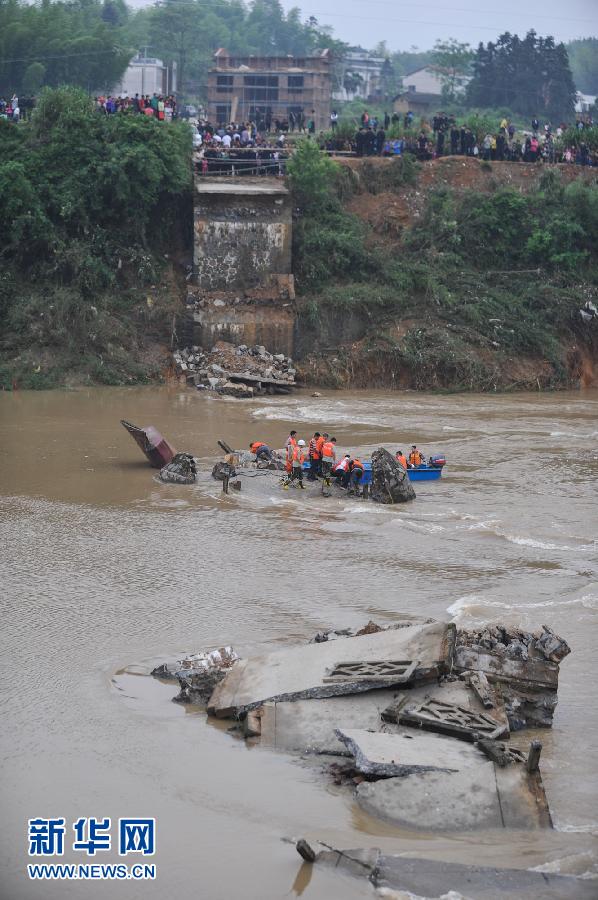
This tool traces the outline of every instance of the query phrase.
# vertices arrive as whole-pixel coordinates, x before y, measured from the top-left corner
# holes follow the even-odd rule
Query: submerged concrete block
[[[347,754],[347,748],[335,733],[335,729],[378,729],[381,725],[381,714],[387,705],[393,702],[395,692],[390,689],[368,691],[363,693],[323,699],[299,700],[292,703],[269,703],[264,705],[261,723],[261,745],[283,750],[333,754]]]
[[[343,663],[359,660],[365,663],[391,663],[397,660],[418,661],[412,672],[412,681],[435,678],[447,671],[450,665],[454,644],[455,628],[452,624],[432,623],[359,636],[339,641],[310,644],[278,651],[241,661],[234,666],[214,692],[208,704],[208,712],[219,717],[237,717],[268,701],[290,701],[314,698],[322,698],[351,694],[392,685],[386,670],[379,678],[355,674],[352,680],[327,681],[336,667]]]
[[[437,771],[445,773],[457,772],[474,767],[486,766],[487,761],[485,757],[477,748],[463,742],[439,735],[407,729],[402,729],[395,734],[362,730],[339,730],[335,732],[354,757],[356,769],[363,774],[385,778],[407,776],[414,773]]]

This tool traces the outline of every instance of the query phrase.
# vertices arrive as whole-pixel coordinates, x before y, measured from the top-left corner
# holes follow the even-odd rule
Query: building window
[[[288,93],[299,93],[303,91],[304,87],[304,75],[288,75]]]
[[[231,117],[231,103],[227,104],[220,104],[216,106],[216,117],[217,121],[216,124],[229,124]]]
[[[269,87],[278,88],[279,82],[279,77],[270,75],[244,75],[244,84],[249,87]]]
[[[216,85],[218,93],[231,93],[233,89],[234,75],[218,75]]]
[[[244,98],[246,103],[263,103],[267,102],[278,101],[279,97],[279,89],[278,91],[279,80],[278,76],[266,75],[246,75],[244,78]]]

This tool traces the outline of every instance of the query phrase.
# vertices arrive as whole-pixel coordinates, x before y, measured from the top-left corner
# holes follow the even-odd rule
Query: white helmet
[[[298,446],[304,447],[305,445],[305,441],[302,439],[301,438],[298,442]]]

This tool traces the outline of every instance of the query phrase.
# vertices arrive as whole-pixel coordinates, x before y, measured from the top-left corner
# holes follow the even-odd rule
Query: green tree
[[[104,4],[97,0],[44,2],[40,5],[29,5],[11,0],[3,0],[0,4],[0,93],[28,93],[36,91],[43,85],[55,86],[65,83],[83,87],[89,91],[112,86],[120,79],[133,54],[120,23],[126,21],[127,11],[122,0],[109,0]],[[107,8],[113,11],[108,15],[113,21],[107,22],[105,16]],[[114,15],[118,15],[118,21],[114,22]]]
[[[593,37],[580,39],[568,43],[566,47],[576,88],[581,92],[592,95],[598,95],[598,38]]]
[[[473,53],[468,43],[461,43],[452,37],[445,41],[437,40],[434,46],[432,57],[434,62],[441,70],[441,77],[443,88],[443,97],[446,101],[454,102],[459,93],[459,81],[461,77],[467,74],[473,57]]]
[[[522,39],[507,32],[499,36],[496,43],[480,44],[472,61],[473,77],[467,88],[467,100],[474,106],[511,109],[517,113],[531,117],[536,116],[555,121],[565,121],[573,115],[575,96],[575,89],[565,46],[561,43],[557,44],[552,37],[539,37],[533,29]]]
[[[180,3],[176,0],[168,0],[156,8],[150,24],[150,42],[156,53],[170,60],[176,60],[177,66],[178,89],[184,95],[188,70],[194,51],[204,44],[205,34],[202,30],[203,15],[198,2]]]
[[[22,81],[22,89],[25,94],[33,95],[37,93],[44,83],[46,72],[45,66],[39,62],[29,64],[24,73]]]

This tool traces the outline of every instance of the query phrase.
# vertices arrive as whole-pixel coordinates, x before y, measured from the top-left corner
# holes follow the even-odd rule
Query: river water
[[[504,396],[447,396],[346,392],[239,403],[173,388],[95,389],[70,392],[0,394],[0,535],[3,827],[0,896],[11,900],[113,897],[283,898],[372,897],[370,886],[328,871],[305,868],[285,838],[310,837],[343,847],[381,846],[414,856],[598,875],[598,721],[597,686],[598,560],[596,487],[598,475],[598,391]],[[146,677],[155,663],[230,642],[241,656],[306,640],[321,628],[391,622],[398,611],[436,616],[466,624],[495,620],[531,626],[546,623],[571,642],[572,654],[562,663],[558,710],[552,731],[543,732],[542,772],[556,828],[555,832],[433,835],[401,832],[362,814],[345,789],[335,788],[316,764],[247,745],[200,713],[170,702],[175,687]],[[382,443],[393,450],[417,442],[426,452],[445,452],[449,462],[441,483],[418,485],[416,502],[389,509],[348,499],[308,502],[292,492],[222,496],[204,479],[194,487],[161,485],[118,420],[155,425],[179,448],[195,452],[205,470],[218,453],[217,438],[241,447],[258,438],[279,447],[293,425],[306,438],[320,425],[337,436],[340,446],[366,453]],[[27,880],[27,818],[64,816],[68,825],[81,816],[154,816],[157,820],[156,882],[31,882]],[[67,847],[63,861],[87,862]],[[110,852],[100,862],[119,860]]]

